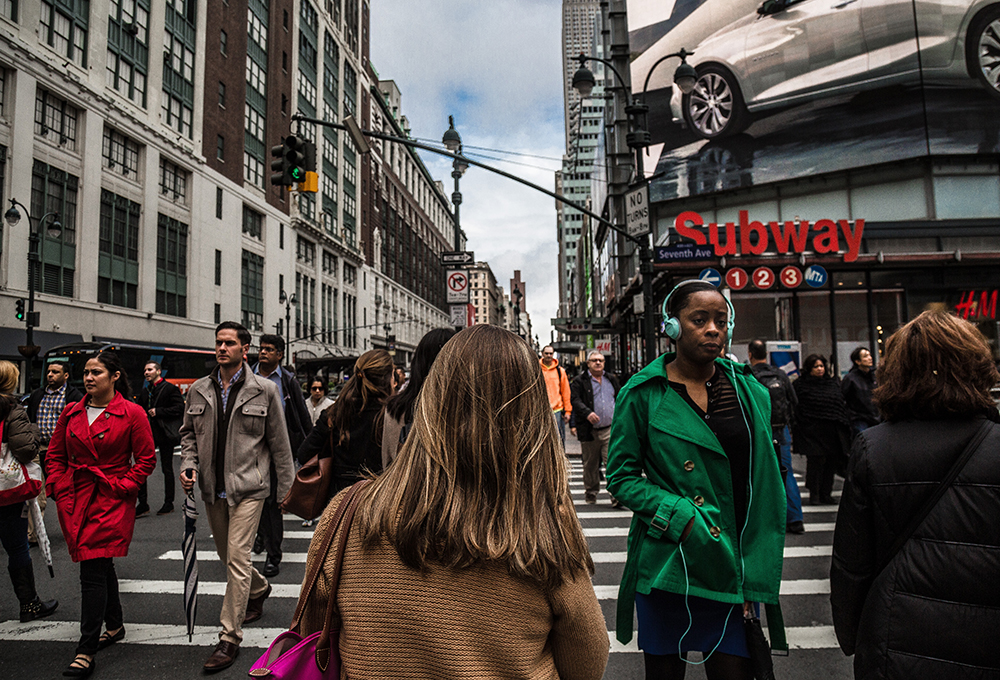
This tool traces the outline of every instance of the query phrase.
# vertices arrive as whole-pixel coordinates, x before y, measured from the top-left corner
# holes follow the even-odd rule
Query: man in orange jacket
[[[551,408],[558,428],[563,446],[565,449],[565,424],[569,422],[570,416],[572,411],[571,396],[568,378],[564,369],[558,365],[558,361],[554,356],[554,349],[550,346],[545,346],[542,350],[542,356],[540,362]]]

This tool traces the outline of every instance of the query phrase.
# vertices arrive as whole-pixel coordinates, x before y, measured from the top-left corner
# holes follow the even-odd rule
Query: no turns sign
[[[469,302],[469,281],[467,272],[460,270],[446,270],[446,276],[447,298],[447,303],[463,304]]]

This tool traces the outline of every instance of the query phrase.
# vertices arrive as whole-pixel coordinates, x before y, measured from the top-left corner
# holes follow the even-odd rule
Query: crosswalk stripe
[[[307,553],[303,552],[299,553],[283,552],[282,563],[306,563]],[[199,561],[216,561],[219,559],[216,551],[206,550],[196,550],[196,556]],[[164,553],[159,556],[158,560],[183,560],[182,550],[172,550]],[[263,555],[260,559],[263,560]]]
[[[790,649],[835,649],[839,648],[833,626],[809,626],[807,627],[786,627],[786,635]],[[614,631],[609,631],[609,637],[611,644],[611,653],[636,653],[640,652],[637,646],[637,638],[633,637],[632,641],[627,645],[623,645],[616,640]]]
[[[126,620],[126,638],[115,644],[168,645],[211,648],[219,641],[220,626],[195,626],[192,642],[188,641],[187,629],[186,625],[135,623]],[[77,621],[63,621],[41,620],[25,624],[12,620],[0,623],[0,640],[13,641],[65,642],[74,643],[79,641],[81,624]],[[255,648],[266,649],[277,636],[286,630],[285,628],[251,628],[243,628],[244,638],[240,648]]]
[[[802,580],[781,580],[780,593],[783,596],[806,595],[821,595],[830,593],[830,585],[828,580],[800,579]],[[599,600],[617,600],[619,585],[595,585],[594,590]]]

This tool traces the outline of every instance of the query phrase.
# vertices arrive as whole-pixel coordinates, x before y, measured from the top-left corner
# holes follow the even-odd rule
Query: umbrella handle
[[[53,567],[51,564],[47,565],[49,574],[50,574],[50,578],[54,578],[54,572]]]

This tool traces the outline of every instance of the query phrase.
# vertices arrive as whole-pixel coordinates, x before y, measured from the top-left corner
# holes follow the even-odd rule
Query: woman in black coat
[[[809,505],[835,504],[832,495],[835,472],[845,470],[850,443],[850,423],[847,407],[838,381],[830,375],[826,362],[820,355],[812,354],[807,357],[803,363],[801,376],[793,384],[798,402],[793,437],[796,451],[807,456],[806,485],[809,491]]]
[[[972,324],[942,312],[925,312],[896,332],[889,340],[874,397],[885,421],[856,437],[835,530],[831,588],[834,624],[840,646],[846,654],[854,654],[855,679],[980,679],[1000,677],[1000,655],[996,654],[1000,618],[1000,438],[999,417],[989,391],[999,378],[987,341]],[[964,449],[982,427],[986,435],[950,486],[894,556],[889,552],[921,512]]]

